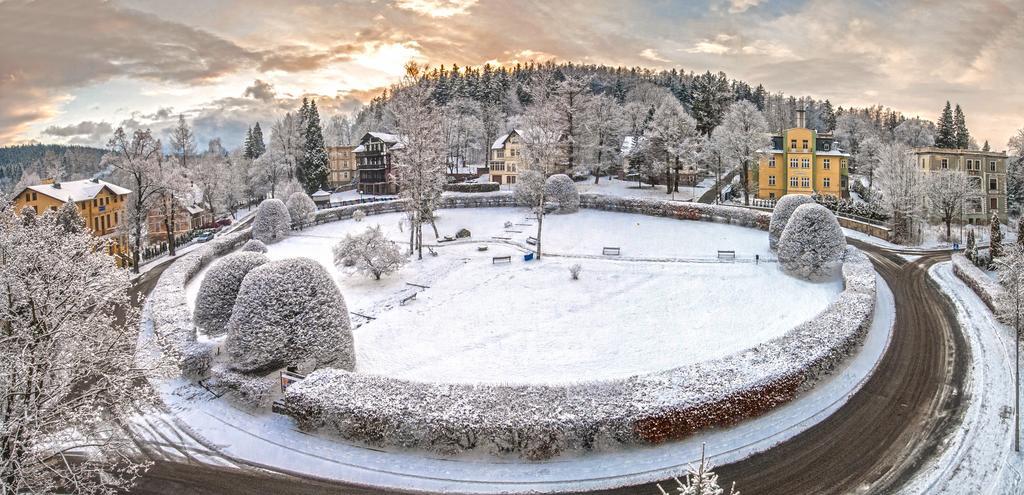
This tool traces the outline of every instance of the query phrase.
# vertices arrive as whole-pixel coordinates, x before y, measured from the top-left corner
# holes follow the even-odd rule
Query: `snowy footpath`
[[[733,462],[765,450],[804,431],[839,409],[865,382],[884,353],[891,336],[895,312],[893,295],[879,276],[876,314],[862,349],[839,370],[799,398],[760,417],[726,429],[708,431],[678,442],[652,447],[571,457],[565,456],[543,462],[528,462],[474,458],[432,458],[418,453],[381,451],[350,444],[341,440],[299,432],[291,418],[275,414],[246,412],[224,399],[211,400],[210,393],[181,379],[157,383],[168,407],[189,438],[202,439],[201,444],[212,447],[232,463],[381,488],[450,493],[548,493],[602,489],[656,481],[685,472],[687,466],[698,460],[704,443],[713,462],[718,465]]]
[[[965,393],[970,402],[962,425],[949,440],[943,452],[920,470],[919,474],[902,492],[909,494],[1024,494],[1024,456],[1013,451],[1013,404],[1014,394],[1013,359],[1013,331],[997,321],[992,313],[967,285],[954,275],[951,263],[947,262],[931,267],[930,275],[950,298],[958,315],[959,323],[970,346],[970,376]]]

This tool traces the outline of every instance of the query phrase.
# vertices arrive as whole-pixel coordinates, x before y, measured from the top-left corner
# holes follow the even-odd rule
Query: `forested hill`
[[[0,190],[7,191],[22,177],[23,170],[33,172],[40,177],[57,174],[66,179],[79,179],[91,177],[100,171],[100,165],[105,149],[73,145],[45,144],[31,144],[0,147]]]

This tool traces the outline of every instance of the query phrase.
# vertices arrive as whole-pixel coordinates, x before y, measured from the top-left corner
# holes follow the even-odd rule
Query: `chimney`
[[[52,177],[50,178],[45,178],[41,180],[41,185],[47,185],[52,184],[54,183],[54,179]]]
[[[61,188],[61,184],[58,182],[53,182],[52,185],[52,187],[56,189],[60,189]]]
[[[796,128],[806,128],[806,124],[805,109],[796,110]]]

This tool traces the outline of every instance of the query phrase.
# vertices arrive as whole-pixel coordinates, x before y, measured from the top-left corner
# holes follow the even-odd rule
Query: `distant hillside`
[[[0,190],[9,191],[19,180],[25,172],[34,172],[40,177],[57,175],[66,180],[89,178],[101,171],[100,163],[106,150],[98,148],[73,145],[43,144],[32,144],[0,147]]]

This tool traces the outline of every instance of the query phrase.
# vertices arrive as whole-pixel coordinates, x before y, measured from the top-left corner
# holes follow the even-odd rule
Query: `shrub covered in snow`
[[[546,201],[550,201],[558,206],[558,212],[563,213],[570,213],[578,211],[580,204],[580,196],[575,183],[572,178],[565,174],[555,174],[548,178],[545,184],[545,189]]]
[[[402,267],[408,260],[396,243],[386,238],[379,225],[372,227],[368,227],[363,233],[356,235],[349,234],[333,248],[335,266],[342,267],[355,266],[358,271],[379,280],[382,275],[393,273]]]
[[[288,198],[286,204],[291,221],[300,224],[305,224],[312,221],[315,217],[317,209],[315,204],[309,195],[302,191],[295,191]]]
[[[273,389],[277,384],[275,380],[261,376],[251,376],[221,367],[216,367],[211,370],[211,378],[207,385],[213,388],[227,389],[232,398],[253,408],[261,408],[270,405]]]
[[[444,185],[444,190],[452,192],[473,193],[499,192],[500,184],[493,182],[487,182],[485,183],[456,183]]]
[[[531,207],[536,207],[539,203],[545,187],[545,177],[540,173],[533,170],[526,170],[518,174],[514,191],[515,202],[518,206]]]
[[[240,287],[244,278],[249,271],[256,267],[269,262],[269,258],[261,253],[243,251],[229,254],[213,262],[202,281],[195,302],[194,323],[209,335],[214,336],[222,335],[225,331]]]
[[[577,263],[570,266],[569,270],[572,280],[578,280],[582,269],[581,265]]]
[[[1003,287],[995,280],[979,268],[964,255],[959,253],[952,254],[952,263],[954,274],[968,285],[988,307],[994,311],[1001,296],[1004,291]]]
[[[805,204],[798,207],[789,219],[778,244],[778,258],[783,269],[792,274],[806,279],[819,280],[832,276],[841,264],[846,247],[845,236],[834,214],[823,206],[816,204]]]
[[[266,253],[267,249],[266,245],[262,242],[256,239],[251,239],[242,246],[241,251],[245,252]]]
[[[361,222],[366,217],[366,213],[362,210],[360,209],[356,209],[352,214],[352,219],[358,222]]]
[[[313,360],[316,367],[327,365],[337,368],[352,370],[355,362],[349,315],[344,299],[330,275],[318,262],[307,258],[295,258],[269,262],[253,269],[246,275],[240,288],[228,326],[227,348],[234,369],[244,372],[251,372]]]
[[[252,229],[252,237],[266,244],[275,242],[286,236],[290,232],[291,218],[289,212],[285,204],[280,199],[266,199],[260,203],[256,215]]]
[[[582,207],[601,210],[632,213],[673,218],[683,220],[691,220],[721,222],[755,228],[762,230],[768,230],[771,214],[747,208],[689,202],[678,202],[654,199],[627,197],[590,193],[583,193],[580,197]]]
[[[774,250],[778,248],[778,244],[787,223],[794,211],[801,205],[806,204],[815,203],[811,196],[800,194],[787,194],[778,200],[771,215],[771,220],[769,226],[769,247]]]

